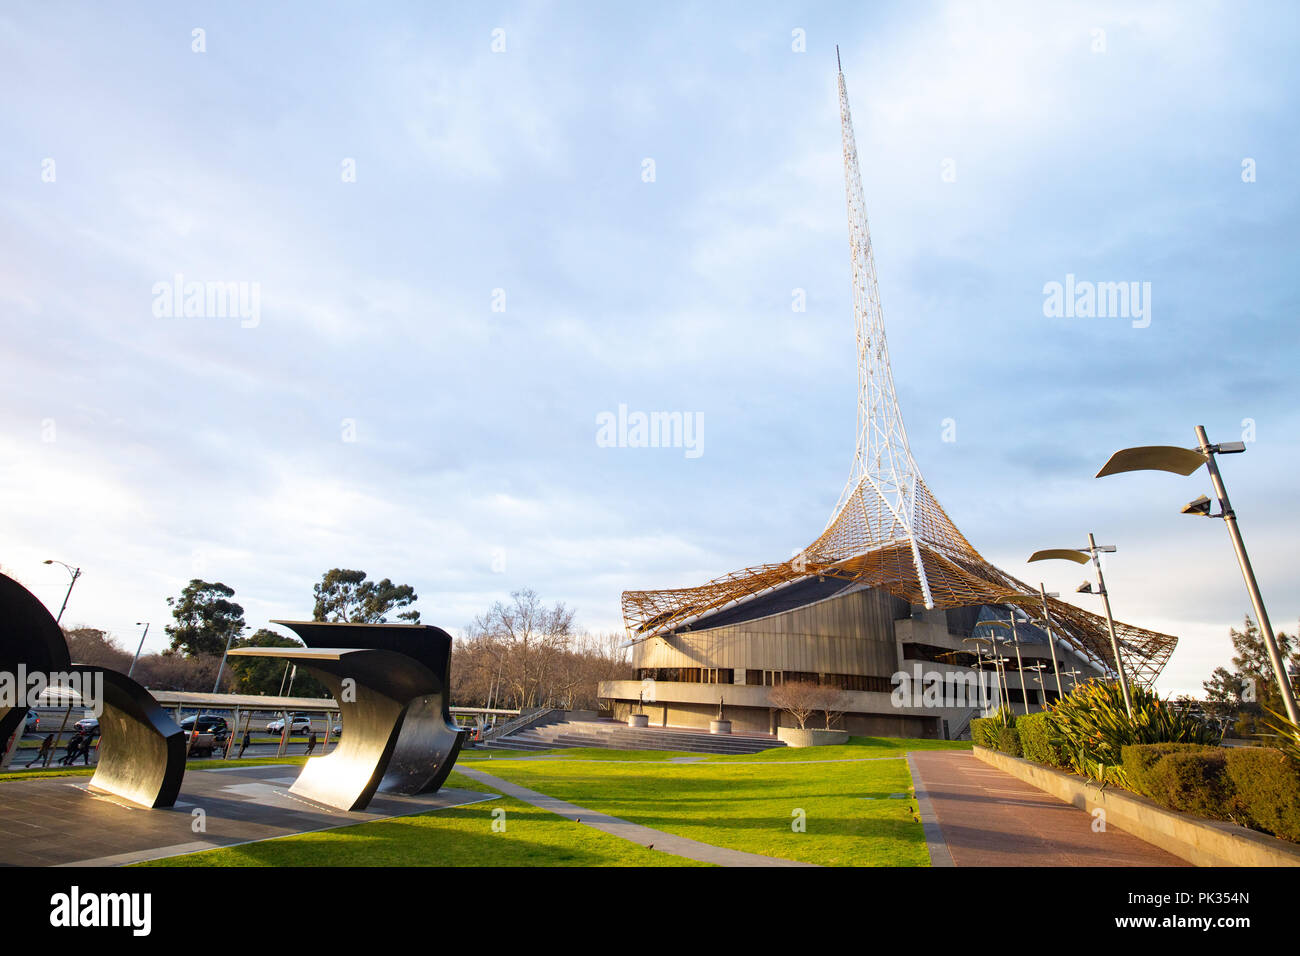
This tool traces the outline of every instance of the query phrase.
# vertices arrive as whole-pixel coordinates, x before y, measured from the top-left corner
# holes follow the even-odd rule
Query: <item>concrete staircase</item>
[[[610,720],[584,721],[557,720],[532,726],[492,741],[491,747],[522,751],[536,751],[557,748],[589,747],[622,750],[663,750],[710,754],[749,754],[786,745],[772,735],[717,735],[694,729],[670,727],[632,728],[623,723]]]

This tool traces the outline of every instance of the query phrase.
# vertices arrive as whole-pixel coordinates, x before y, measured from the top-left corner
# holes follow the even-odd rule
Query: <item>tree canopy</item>
[[[243,607],[233,601],[234,589],[219,582],[207,582],[197,578],[191,580],[178,597],[166,599],[176,622],[164,628],[171,641],[171,648],[190,656],[223,654],[229,641],[239,638],[245,628]]]
[[[394,616],[408,623],[419,623],[420,612],[410,607],[419,597],[410,585],[395,585],[388,577],[378,582],[368,579],[364,571],[334,568],[325,573],[320,583],[314,586],[315,605],[312,619],[323,622],[386,623],[390,613],[399,608],[409,608]]]

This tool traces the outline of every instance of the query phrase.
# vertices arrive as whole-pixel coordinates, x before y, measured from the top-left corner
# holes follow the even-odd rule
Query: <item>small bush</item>
[[[1189,743],[1156,743],[1129,745],[1122,747],[1122,766],[1129,788],[1140,794],[1155,799],[1149,780],[1150,770],[1165,757],[1174,753],[1218,752],[1219,748],[1208,745]]]
[[[1058,741],[1050,713],[1041,712],[1017,717],[1015,726],[1023,756],[1027,759],[1056,768],[1068,768],[1070,764],[1069,757]]]
[[[1167,808],[1219,819],[1232,819],[1236,804],[1233,784],[1228,775],[1226,755],[1222,748],[1213,748],[1208,751],[1179,750],[1161,757],[1146,771],[1145,782],[1152,800]]]
[[[1017,727],[1013,724],[1006,726],[1002,726],[996,729],[996,748],[999,752],[1018,757],[1022,755],[1022,751]]]
[[[1300,765],[1276,750],[1255,748],[1232,748],[1227,751],[1227,776],[1236,793],[1237,806],[1246,823],[1290,841],[1300,842]]]
[[[1000,723],[992,718],[976,718],[971,720],[970,727],[973,745],[990,749],[996,749],[994,744],[991,740],[991,734],[995,726],[1000,726]]]

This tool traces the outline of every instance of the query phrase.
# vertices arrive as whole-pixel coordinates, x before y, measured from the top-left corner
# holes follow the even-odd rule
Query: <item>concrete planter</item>
[[[647,728],[649,723],[649,718],[647,714],[633,714],[628,716],[627,723],[628,727],[641,728]]]
[[[838,745],[846,743],[850,735],[845,731],[818,729],[802,729],[781,727],[777,729],[776,736],[791,748],[818,746]]]
[[[1198,866],[1300,866],[1300,846],[1233,824],[1166,809],[1143,797],[1112,786],[1102,789],[1080,776],[1064,773],[1033,762],[976,746],[972,749],[975,757],[1080,809],[1090,812],[1102,807],[1108,823]]]
[[[731,734],[731,720],[715,720],[710,720],[710,734]]]

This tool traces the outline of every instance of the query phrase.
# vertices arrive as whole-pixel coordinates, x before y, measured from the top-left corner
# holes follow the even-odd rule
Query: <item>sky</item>
[[[583,629],[618,630],[622,590],[691,586],[744,566],[787,559],[823,530],[853,463],[857,377],[835,65],[838,43],[851,101],[897,391],[915,460],[955,523],[990,562],[1095,611],[1073,564],[1025,564],[1035,549],[1114,543],[1105,569],[1117,618],[1182,638],[1158,687],[1191,691],[1232,654],[1227,632],[1250,607],[1224,526],[1177,513],[1209,486],[1204,474],[1092,477],[1113,450],[1135,444],[1192,444],[1198,423],[1216,440],[1249,442],[1221,465],[1276,628],[1296,630],[1297,303],[1300,12],[1291,4],[1050,4],[1002,2],[757,5],[419,4],[28,5],[0,10],[0,324],[0,564],[57,612],[69,578],[49,557],[82,568],[63,623],[104,627],[131,648],[149,620],[148,650],[166,647],[167,600],[194,576],[231,585],[251,627],[311,615],[313,583],[336,565],[415,586],[424,620],[456,632],[518,587],[572,606]],[[1068,278],[1149,288],[1147,317],[1047,315],[1045,287]],[[696,426],[691,447],[628,447],[599,434],[618,411],[678,413]],[[170,309],[176,284],[234,285],[246,308]]]

